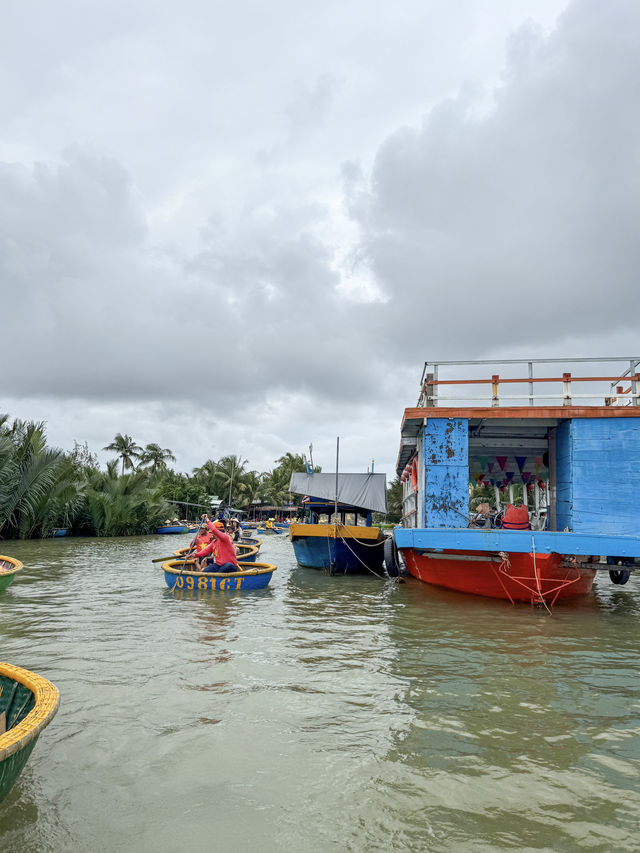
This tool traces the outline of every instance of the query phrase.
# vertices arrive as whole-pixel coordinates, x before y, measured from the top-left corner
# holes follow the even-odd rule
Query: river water
[[[589,597],[547,612],[438,590],[410,579],[400,584],[371,577],[332,577],[296,565],[290,543],[283,536],[265,538],[260,558],[279,565],[268,589],[243,593],[170,593],[153,558],[187,543],[188,537],[152,537],[121,539],[77,539],[2,543],[1,550],[24,561],[25,569],[0,599],[0,659],[44,674],[61,689],[61,710],[41,737],[20,779],[0,808],[0,850],[15,853],[46,851],[353,851],[638,850],[640,846],[640,577],[619,588],[602,577]]]

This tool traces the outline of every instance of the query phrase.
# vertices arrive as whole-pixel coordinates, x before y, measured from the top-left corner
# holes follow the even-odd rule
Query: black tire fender
[[[626,569],[612,569],[608,571],[611,580],[614,584],[623,585],[629,581],[630,577],[630,571]]]
[[[400,566],[396,544],[392,534],[391,536],[385,539],[383,547],[384,559],[386,570],[389,577],[398,577],[400,573]]]

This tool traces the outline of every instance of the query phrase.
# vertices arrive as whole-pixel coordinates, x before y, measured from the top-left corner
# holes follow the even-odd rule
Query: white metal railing
[[[497,407],[501,405],[559,405],[577,405],[581,401],[598,401],[598,405],[640,405],[640,376],[638,372],[640,357],[608,357],[602,358],[546,359],[525,359],[425,362],[421,380],[421,386],[418,407],[436,407],[444,404]],[[457,375],[479,366],[492,366],[496,369],[503,365],[517,366],[513,372],[526,371],[526,375],[506,378],[496,372],[487,378],[470,378]],[[615,375],[575,375],[565,368],[578,364],[604,365],[614,363]],[[471,392],[461,395],[449,395],[441,392],[451,386],[470,387],[479,391],[482,385],[490,386],[488,393],[482,394]],[[501,386],[511,387],[519,384],[528,385],[527,393],[501,394]],[[552,373],[561,375],[542,375],[554,366],[559,367]],[[556,390],[561,383],[561,394]]]

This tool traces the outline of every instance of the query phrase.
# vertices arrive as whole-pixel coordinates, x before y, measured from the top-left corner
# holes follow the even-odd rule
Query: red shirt
[[[216,527],[210,522],[207,523],[215,539],[196,555],[201,558],[211,554],[217,545],[216,564],[221,565],[228,562],[238,566],[237,556],[235,550],[231,537],[220,529]]]
[[[200,550],[211,542],[211,535],[208,531],[204,530],[197,535],[194,546],[198,554]]]

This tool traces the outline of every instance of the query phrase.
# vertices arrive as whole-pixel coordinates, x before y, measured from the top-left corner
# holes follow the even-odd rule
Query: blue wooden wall
[[[574,532],[637,535],[640,531],[640,418],[599,419],[588,418],[569,421],[559,424],[556,441],[557,528],[560,532],[566,528]]]
[[[469,493],[468,428],[468,419],[449,419],[435,418],[428,420],[424,428],[423,459],[425,476],[424,480],[425,484],[422,526],[431,528],[450,527],[467,527],[468,521]]]

